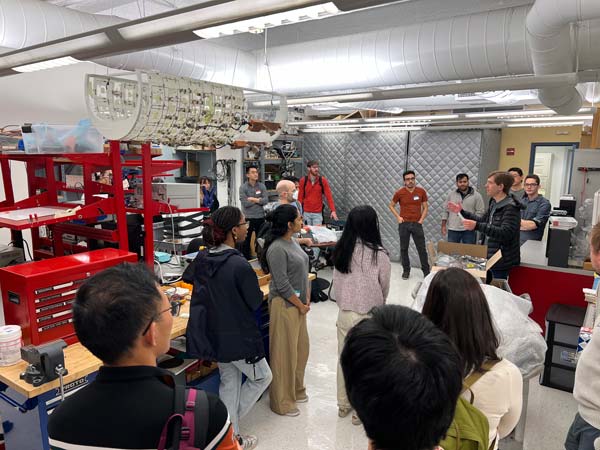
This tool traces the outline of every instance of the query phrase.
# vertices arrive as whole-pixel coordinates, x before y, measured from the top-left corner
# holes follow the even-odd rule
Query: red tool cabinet
[[[109,248],[12,266],[0,269],[0,283],[6,324],[21,325],[24,343],[37,345],[61,338],[69,344],[77,342],[72,322],[71,306],[74,300],[76,291],[81,284],[92,275],[106,268],[125,262],[137,262],[137,254],[126,251]]]

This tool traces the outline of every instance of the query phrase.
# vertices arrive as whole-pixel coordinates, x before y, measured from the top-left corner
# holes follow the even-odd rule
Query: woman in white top
[[[486,298],[477,281],[470,273],[458,268],[449,268],[436,274],[430,285],[422,313],[446,333],[453,340],[463,359],[465,377],[474,371],[485,372],[471,387],[474,397],[474,405],[487,417],[489,424],[489,444],[495,441],[495,449],[498,445],[498,441],[508,435],[516,425],[520,417],[522,405],[522,377],[518,368],[508,360],[499,358],[496,353],[499,345],[499,340],[495,332]],[[482,366],[486,362],[494,364],[487,372]],[[469,399],[469,392],[462,395]]]
[[[333,277],[333,286],[339,311],[337,322],[338,356],[342,351],[346,335],[353,326],[365,317],[373,307],[385,304],[389,290],[391,266],[388,254],[382,245],[378,219],[376,211],[369,205],[354,207],[349,213],[343,233],[334,250],[333,255],[334,270]],[[342,418],[348,415],[352,409],[347,396],[341,368],[338,363],[337,384],[338,414]],[[356,425],[360,424],[358,416],[352,415],[352,423]]]

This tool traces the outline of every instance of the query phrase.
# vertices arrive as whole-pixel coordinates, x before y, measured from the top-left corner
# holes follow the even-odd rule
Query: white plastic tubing
[[[512,8],[388,29],[271,48],[268,52],[269,69],[263,64],[264,56],[261,51],[254,54],[201,41],[101,59],[95,61],[113,68],[128,70],[142,69],[250,88],[296,95],[327,91],[370,88],[374,87],[484,78],[528,74],[542,75],[600,68],[600,52],[596,51],[600,38],[600,20],[589,20],[600,16],[600,0],[537,0],[530,12],[528,6]],[[121,18],[81,13],[38,0],[0,0],[0,47],[19,48],[123,21]],[[581,99],[573,84],[563,89],[540,90],[542,103],[562,114],[574,113],[579,107]],[[570,23],[577,23],[577,41],[571,40]],[[501,81],[496,89],[503,89]]]
[[[243,51],[219,46],[207,41],[200,41],[94,60],[98,63],[112,68],[126,70],[156,70],[162,73],[198,79],[243,87],[253,88],[256,75],[256,63],[254,55]],[[127,21],[123,18],[85,13],[62,7],[38,0],[0,0],[0,46],[9,49],[17,49]]]
[[[536,0],[528,15],[526,24],[528,41],[531,51],[534,73],[540,75],[571,72],[583,68],[598,68],[589,66],[590,51],[598,32],[598,21],[583,23],[581,22],[600,18],[600,0]],[[581,107],[582,99],[574,84],[563,88],[541,89],[539,93],[540,101],[560,114],[573,114]],[[577,25],[574,31],[579,37],[576,47],[572,42],[572,36],[571,24]],[[577,59],[577,50],[581,51]]]

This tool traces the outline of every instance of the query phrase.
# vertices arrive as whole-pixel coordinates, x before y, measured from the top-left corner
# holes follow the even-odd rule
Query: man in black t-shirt
[[[48,428],[50,447],[57,450],[109,448],[115,450],[157,448],[164,424],[174,411],[174,384],[170,372],[156,367],[156,359],[169,349],[173,309],[165,294],[160,291],[153,276],[143,264],[130,264],[126,263],[108,269],[93,276],[78,290],[73,309],[74,327],[80,342],[103,363],[94,382],[67,398],[50,416]],[[206,449],[237,450],[241,448],[233,433],[226,408],[216,396],[207,393],[209,406],[208,436]]]

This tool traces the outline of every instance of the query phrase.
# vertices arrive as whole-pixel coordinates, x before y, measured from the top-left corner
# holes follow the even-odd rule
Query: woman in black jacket
[[[239,420],[248,413],[269,385],[273,376],[266,361],[263,340],[255,319],[255,312],[261,305],[263,297],[256,274],[245,258],[235,247],[237,242],[241,242],[246,238],[248,226],[244,216],[238,208],[226,206],[219,209],[203,222],[203,239],[209,250],[200,251],[195,260],[194,286],[191,303],[190,318],[187,329],[187,349],[189,354],[198,358],[218,361],[220,376],[219,396],[228,409],[235,432],[238,436],[242,449],[253,449],[257,443],[256,437],[248,435],[239,436]],[[248,379],[242,385],[242,375]]]
[[[461,203],[448,202],[448,209],[453,212],[462,214],[465,230],[477,230],[483,234],[482,244],[487,244],[487,258],[492,256],[500,249],[502,253],[502,257],[492,268],[488,274],[488,282],[492,279],[507,279],[511,268],[520,264],[520,210],[523,205],[509,193],[514,178],[507,172],[495,171],[489,174],[485,188],[490,199],[488,209],[483,216],[478,216],[462,209]]]

